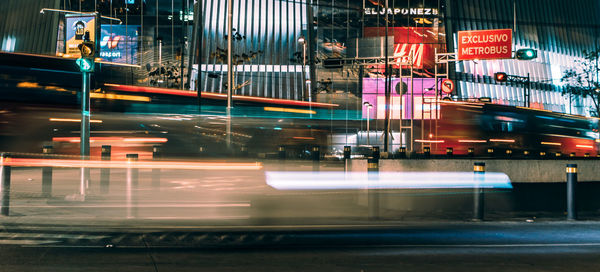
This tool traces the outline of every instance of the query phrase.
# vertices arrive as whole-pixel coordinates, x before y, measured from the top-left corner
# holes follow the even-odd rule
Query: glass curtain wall
[[[304,61],[303,54],[308,54],[308,50],[303,50],[302,36],[308,41],[307,25],[308,9],[307,1],[275,0],[233,0],[233,30],[234,94],[275,98],[301,100],[308,100],[302,92],[304,83],[302,70],[304,66],[306,79],[310,73],[310,65]],[[227,12],[227,0],[214,0],[212,1],[200,1],[202,40],[200,64],[200,90],[208,92],[227,93],[227,26],[226,22]]]
[[[523,87],[515,84],[498,84],[493,79],[493,73],[500,72],[522,76],[530,75],[532,82],[531,107],[536,108],[590,116],[589,107],[592,102],[586,99],[561,95],[562,86],[560,80],[565,70],[576,66],[575,60],[581,59],[585,50],[595,50],[599,44],[600,25],[596,18],[600,10],[599,1],[583,0],[564,1],[558,0],[520,0],[506,1],[484,0],[447,0],[448,4],[449,32],[453,34],[449,39],[452,50],[456,51],[456,32],[463,30],[495,29],[508,28],[513,29],[513,49],[533,48],[538,50],[538,58],[530,61],[522,61],[514,59],[504,60],[487,60],[463,62],[457,62],[455,78],[459,80],[459,97],[467,98],[490,97],[494,103],[524,106]]]

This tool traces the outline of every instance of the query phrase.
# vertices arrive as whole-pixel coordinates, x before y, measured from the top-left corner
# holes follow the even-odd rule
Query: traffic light
[[[84,35],[84,39],[82,43],[78,45],[78,47],[81,53],[81,57],[86,58],[92,58],[92,60],[95,56],[95,46],[94,42],[90,40],[90,35],[89,31],[86,31]]]
[[[502,72],[498,72],[494,74],[494,77],[497,82],[507,82],[508,80],[508,75],[506,73]]]
[[[537,57],[537,50],[527,48],[529,49],[519,49],[517,50],[515,55],[517,59],[522,60],[527,60],[536,59]]]
[[[95,47],[94,42],[90,41],[85,41],[78,45],[78,47],[79,49],[83,58],[94,58],[95,54]]]
[[[95,64],[94,62],[95,54],[95,46],[94,42],[90,40],[88,31],[86,31],[84,37],[84,41],[80,44],[78,46],[81,54],[81,58],[77,59],[76,62],[79,67],[81,72],[93,72]]]

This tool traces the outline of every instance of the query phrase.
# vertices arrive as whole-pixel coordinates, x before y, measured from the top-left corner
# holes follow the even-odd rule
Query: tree
[[[572,68],[565,71],[561,79],[561,82],[565,83],[562,92],[563,95],[567,94],[571,96],[579,96],[583,98],[591,97],[594,104],[594,108],[591,112],[593,116],[600,117],[600,81],[599,77],[600,71],[599,61],[600,53],[600,49],[592,51],[582,50],[583,58],[575,61],[576,65],[576,68]]]

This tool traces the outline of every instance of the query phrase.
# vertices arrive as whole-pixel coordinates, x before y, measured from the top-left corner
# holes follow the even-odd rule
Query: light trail
[[[266,171],[267,184],[272,187],[279,190],[324,190],[347,189],[426,189],[449,188],[499,188],[510,189],[512,186],[509,178],[505,173],[491,172],[480,173],[466,172],[381,172],[377,174],[372,174],[361,172],[286,172]]]
[[[91,160],[75,160],[53,159],[10,158],[4,158],[4,161],[0,161],[0,165],[20,167],[49,167],[72,168],[119,168],[124,169],[128,168],[149,169],[170,169],[193,170],[259,170],[263,168],[262,164],[258,162],[254,163],[238,163],[216,162],[191,162],[169,161],[125,161],[121,160],[113,161]]]
[[[49,118],[49,121],[54,122],[81,122],[81,119],[62,118]],[[101,123],[104,121],[100,120],[96,120],[92,119],[91,121],[90,119],[90,123]]]

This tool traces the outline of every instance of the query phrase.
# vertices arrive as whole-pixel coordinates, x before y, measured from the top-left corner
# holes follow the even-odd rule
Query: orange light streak
[[[541,144],[546,145],[552,145],[559,146],[563,144],[556,142],[541,142]]]
[[[49,118],[49,121],[54,122],[81,122],[81,119],[63,118]],[[90,123],[101,123],[104,121],[100,120],[96,120],[92,119],[91,121],[90,119]]]
[[[489,139],[490,142],[502,142],[513,143],[516,141],[513,139]]]
[[[74,160],[52,159],[11,158],[7,158],[2,164],[7,166],[26,167],[49,167],[72,168],[121,168],[156,169],[169,169],[192,170],[258,170],[262,169],[262,164],[257,162],[255,163],[236,163],[214,162],[191,162],[169,161],[124,161],[120,160],[116,161],[88,160]]]
[[[136,138],[114,137],[91,137],[89,142],[113,142],[117,141],[126,142],[132,142],[163,143],[167,142],[169,140],[166,138],[156,138],[144,137]],[[51,139],[55,142],[63,142],[80,143],[80,138],[78,137],[54,137]]]
[[[316,138],[312,137],[306,137],[296,136],[291,138],[296,139],[309,140],[313,140]]]
[[[458,142],[463,143],[485,143],[488,141],[486,140],[469,139],[466,139],[464,140],[458,140]]]
[[[444,140],[427,140],[419,139],[415,139],[415,142],[428,143],[444,143]]]

